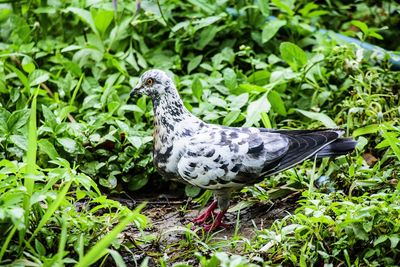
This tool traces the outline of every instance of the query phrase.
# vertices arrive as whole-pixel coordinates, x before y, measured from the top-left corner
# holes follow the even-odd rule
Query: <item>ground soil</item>
[[[113,198],[132,208],[143,202],[148,203],[141,213],[147,216],[149,220],[148,226],[142,233],[133,227],[123,233],[125,239],[128,239],[132,245],[128,251],[122,251],[122,254],[128,266],[138,266],[144,259],[148,258],[150,266],[157,266],[160,258],[167,258],[168,262],[181,261],[196,264],[196,260],[191,251],[191,258],[181,250],[190,250],[190,244],[183,244],[186,242],[190,242],[186,236],[184,228],[193,230],[199,237],[199,239],[209,242],[213,240],[230,240],[235,234],[250,239],[254,237],[257,229],[263,229],[270,226],[277,219],[282,218],[293,212],[296,206],[296,202],[297,196],[293,196],[273,202],[253,203],[250,206],[237,211],[226,214],[225,222],[232,224],[232,227],[225,229],[221,229],[212,233],[205,233],[202,228],[191,224],[191,220],[197,216],[201,210],[200,206],[181,195],[152,194],[154,195],[140,196],[134,199],[128,196],[125,198]],[[242,201],[238,198],[232,202],[232,206]],[[237,230],[235,226],[239,215],[239,224]],[[235,251],[239,248],[235,246]]]

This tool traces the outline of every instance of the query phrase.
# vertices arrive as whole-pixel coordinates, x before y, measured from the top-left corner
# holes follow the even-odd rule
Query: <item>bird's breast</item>
[[[177,166],[183,150],[185,146],[184,141],[178,137],[172,134],[167,133],[162,130],[159,130],[157,135],[154,136],[153,157],[153,161],[155,166],[159,173],[167,178],[178,175]]]

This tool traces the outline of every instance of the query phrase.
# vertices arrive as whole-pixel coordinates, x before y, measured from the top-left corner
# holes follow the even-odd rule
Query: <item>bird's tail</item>
[[[317,153],[317,157],[319,158],[326,157],[335,157],[343,155],[350,153],[354,150],[357,143],[356,141],[350,138],[340,138],[326,146]]]

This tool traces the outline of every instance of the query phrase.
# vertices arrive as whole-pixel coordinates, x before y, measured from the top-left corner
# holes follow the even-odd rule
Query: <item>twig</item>
[[[50,97],[54,98],[54,95],[50,88],[44,83],[41,83],[40,86],[44,89],[45,89],[47,93]]]

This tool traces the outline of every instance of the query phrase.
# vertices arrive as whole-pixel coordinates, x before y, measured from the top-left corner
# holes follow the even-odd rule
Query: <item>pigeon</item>
[[[222,227],[230,227],[222,221],[229,206],[231,193],[246,186],[261,182],[266,177],[286,170],[314,156],[321,157],[334,157],[347,154],[354,150],[357,141],[347,138],[341,138],[345,131],[338,129],[310,130],[285,130],[248,127],[230,127],[206,123],[189,112],[185,107],[172,80],[163,70],[151,69],[142,74],[137,84],[130,93],[130,97],[144,94],[150,97],[153,103],[154,119],[153,146],[153,162],[158,172],[164,177],[182,182],[197,187],[214,191],[214,199],[210,206],[199,216],[192,221],[203,226],[205,230],[209,231]],[[214,211],[218,208],[219,212]]]

